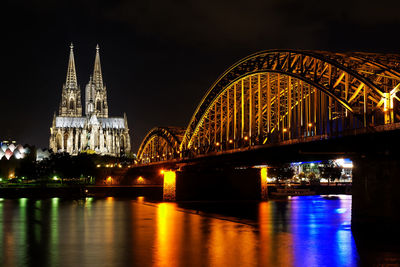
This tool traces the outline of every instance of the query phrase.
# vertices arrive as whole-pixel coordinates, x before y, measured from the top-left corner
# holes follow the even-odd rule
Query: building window
[[[69,137],[68,133],[65,133],[64,136],[64,151],[66,151],[68,147],[68,137]]]
[[[56,139],[56,150],[58,151],[62,149],[62,139],[61,134],[57,134]]]
[[[70,99],[69,105],[69,109],[72,110],[76,109],[75,108],[74,100],[72,99]]]

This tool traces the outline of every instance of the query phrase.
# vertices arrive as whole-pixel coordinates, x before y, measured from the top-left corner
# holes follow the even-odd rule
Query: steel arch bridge
[[[157,127],[150,130],[142,142],[139,148],[137,155],[142,163],[148,163],[154,161],[160,161],[167,160],[175,158],[179,156],[178,149],[185,131],[185,129],[180,127]]]
[[[175,157],[183,157],[258,145],[274,143],[314,136],[322,136],[326,138],[342,135],[350,130],[400,122],[400,55],[395,54],[349,53],[337,53],[321,51],[281,50],[268,50],[251,55],[239,61],[223,73],[209,89],[199,104],[183,134],[173,142],[168,142],[165,134],[152,129],[143,141],[138,152],[139,161],[146,162],[162,160],[166,151]],[[154,138],[166,141],[166,145],[154,150],[150,144]]]

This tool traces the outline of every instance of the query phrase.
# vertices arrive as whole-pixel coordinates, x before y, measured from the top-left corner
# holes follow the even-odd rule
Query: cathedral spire
[[[73,49],[73,45],[71,42],[70,47],[70,53],[68,67],[66,79],[66,84],[65,84],[67,88],[76,89],[78,88],[77,82],[77,78],[76,73],[74,56]]]
[[[101,67],[100,60],[99,50],[99,46],[97,43],[96,50],[96,54],[94,66],[93,77],[93,82],[96,86],[97,88],[101,88],[103,87],[103,83]]]

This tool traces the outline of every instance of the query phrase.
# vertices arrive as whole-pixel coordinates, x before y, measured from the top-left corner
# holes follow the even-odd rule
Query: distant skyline
[[[191,2],[175,1],[125,1],[107,2],[99,1],[58,1],[54,2],[24,1],[6,1],[4,8],[2,43],[3,47],[1,100],[2,104],[0,138],[12,138],[23,144],[27,143],[41,147],[48,147],[49,130],[54,112],[58,110],[62,87],[66,77],[70,42],[74,44],[77,78],[82,92],[93,70],[96,43],[100,45],[100,49],[104,83],[107,87],[110,116],[119,116],[126,111],[134,153],[147,132],[155,126],[186,126],[199,102],[210,86],[228,67],[247,55],[263,50],[279,48],[324,50],[333,51],[362,51],[382,53],[400,53],[399,19],[400,1],[386,0],[372,2],[339,0],[332,2],[280,0],[264,1],[195,1]]]

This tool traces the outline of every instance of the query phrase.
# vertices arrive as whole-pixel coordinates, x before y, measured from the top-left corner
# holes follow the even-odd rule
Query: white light
[[[346,161],[342,158],[338,159],[336,159],[335,162],[337,164],[340,166],[344,166],[343,165],[345,162]]]
[[[344,168],[353,168],[353,164],[351,163],[346,163],[341,166]]]

